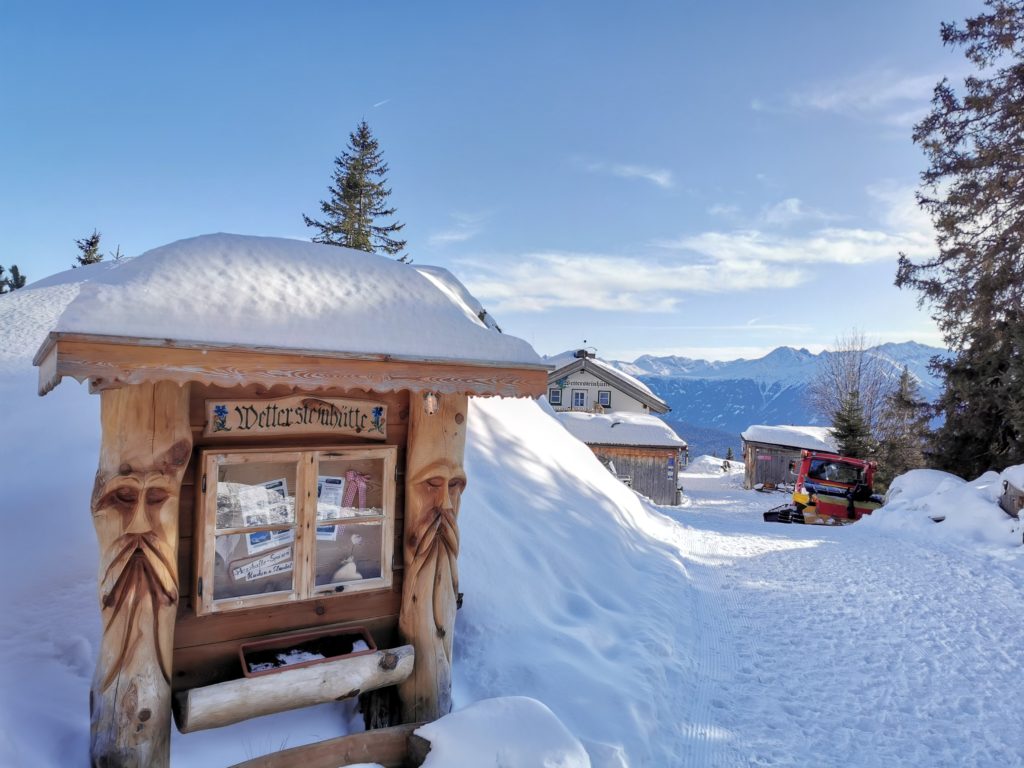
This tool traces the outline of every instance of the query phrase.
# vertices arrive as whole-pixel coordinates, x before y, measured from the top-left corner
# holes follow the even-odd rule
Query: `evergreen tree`
[[[80,253],[76,258],[76,263],[72,264],[73,269],[81,265],[88,265],[100,262],[103,258],[103,254],[99,251],[101,235],[98,231],[94,230],[92,234],[86,238],[75,240]]]
[[[726,449],[727,451],[725,456],[725,460],[730,461],[734,460],[734,454],[731,446]]]
[[[905,366],[896,389],[887,396],[881,410],[880,423],[881,438],[877,453],[878,467],[877,480],[883,488],[895,477],[910,470],[925,467],[924,447],[929,434],[928,425],[931,409],[928,403],[921,398],[920,389],[916,380]]]
[[[986,0],[987,12],[967,20],[963,26],[943,23],[940,34],[945,45],[963,48],[966,58],[978,71],[964,80],[962,97],[945,78],[935,88],[931,111],[914,129],[913,139],[924,151],[929,163],[917,195],[919,205],[930,214],[937,233],[937,255],[916,262],[901,253],[895,284],[918,290],[920,304],[928,304],[954,359],[934,362],[933,369],[944,377],[945,390],[937,406],[946,419],[935,435],[935,462],[964,476],[1024,461],[1022,398],[1024,379],[1021,342],[1024,331],[1024,200],[1020,190],[1024,165],[1024,1]]]
[[[6,285],[9,290],[13,291],[24,287],[27,281],[26,276],[20,273],[20,271],[17,265],[11,265],[10,272],[10,276],[6,281]],[[0,268],[0,272],[2,272],[2,268]]]
[[[9,292],[9,283],[8,279],[4,277],[6,269],[0,264],[0,294],[4,294]]]
[[[951,360],[939,362],[935,367],[945,377],[945,389],[936,404],[936,410],[945,418],[942,426],[936,430],[931,448],[931,464],[961,476],[976,477],[989,469],[1000,468],[1024,462],[1024,333],[1024,319],[1019,311],[1017,317],[997,324],[991,328],[972,331],[972,344]]]
[[[394,255],[405,249],[406,241],[394,238],[405,225],[397,222],[379,223],[382,219],[395,215],[396,208],[387,206],[391,191],[386,185],[387,164],[382,159],[382,153],[366,122],[362,121],[350,135],[349,146],[334,162],[333,182],[329,188],[330,200],[322,200],[320,206],[324,217],[322,221],[303,215],[306,226],[319,230],[313,238],[314,242],[343,246],[360,250]],[[404,255],[400,260],[408,261]]]
[[[875,447],[870,428],[864,414],[859,392],[855,390],[845,395],[833,421],[833,433],[839,447],[839,453],[844,456],[849,456],[862,459],[868,459],[873,457]]]

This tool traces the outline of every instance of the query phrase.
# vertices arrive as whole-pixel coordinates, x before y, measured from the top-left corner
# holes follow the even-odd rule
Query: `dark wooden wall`
[[[409,399],[407,392],[380,394],[361,391],[317,390],[317,396],[377,401],[388,406],[387,444],[397,446],[397,479],[394,539],[394,575],[392,588],[280,604],[198,617],[192,602],[193,566],[193,537],[197,492],[196,470],[198,451],[203,448],[308,447],[332,445],[382,445],[380,440],[328,437],[242,439],[226,436],[203,437],[206,399],[274,398],[294,394],[293,388],[252,386],[229,389],[192,385],[190,415],[194,444],[193,455],[183,481],[180,508],[179,579],[180,601],[175,631],[172,688],[176,691],[238,677],[242,671],[237,649],[241,643],[276,633],[332,625],[365,625],[380,648],[396,645],[402,585],[402,538],[404,531],[404,488]]]
[[[589,445],[592,451],[607,466],[609,461],[614,464],[615,474],[619,476],[629,476],[634,490],[650,498],[656,503],[666,505],[678,504],[678,474],[681,457],[677,448],[648,448],[629,446]],[[675,463],[669,474],[669,457],[675,457]]]
[[[789,473],[790,461],[800,461],[802,453],[801,449],[768,444],[749,442],[745,441],[743,445],[745,468],[745,489],[751,489],[758,484],[789,484],[795,482],[795,477]]]

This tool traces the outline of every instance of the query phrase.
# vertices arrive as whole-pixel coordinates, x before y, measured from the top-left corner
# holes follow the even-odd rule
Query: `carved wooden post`
[[[168,766],[171,701],[170,678],[173,637],[178,598],[177,550],[180,483],[191,453],[191,433],[188,421],[188,386],[160,381],[101,392],[101,450],[91,506],[100,549],[99,589],[103,634],[90,696],[91,728],[91,762],[93,766]]]
[[[414,393],[411,397],[406,483],[405,533],[403,542],[405,571],[399,627],[404,641],[415,646],[415,666],[412,675],[399,686],[403,720],[409,722],[433,720],[451,711],[451,664],[453,635],[458,589],[457,559],[459,548],[458,512],[461,495],[466,479],[462,464],[466,437],[467,395],[439,395],[437,412],[428,413],[420,396]]]

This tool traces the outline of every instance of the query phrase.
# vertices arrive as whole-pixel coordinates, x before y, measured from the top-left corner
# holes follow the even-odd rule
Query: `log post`
[[[459,587],[457,561],[459,546],[458,516],[461,493],[466,483],[463,461],[467,423],[468,397],[459,393],[431,396],[430,408],[415,394],[411,396],[406,481],[405,525],[403,543],[405,570],[399,628],[404,641],[415,647],[415,665],[412,675],[399,685],[403,721],[432,721],[451,711],[451,667],[453,632]]]
[[[171,705],[170,678],[174,628],[178,599],[177,549],[178,545],[178,505],[182,476],[191,455],[191,433],[188,421],[188,387],[165,381],[102,391],[101,395],[101,450],[91,505],[100,551],[99,592],[103,631],[90,697],[91,731],[90,753],[92,766],[168,766]]]

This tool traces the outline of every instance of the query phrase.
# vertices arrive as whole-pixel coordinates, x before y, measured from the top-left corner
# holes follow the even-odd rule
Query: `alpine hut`
[[[575,352],[571,360],[548,374],[548,401],[567,430],[588,446],[609,471],[638,492],[661,504],[678,504],[680,495],[678,477],[679,469],[686,464],[688,445],[658,414],[667,413],[671,408],[642,382],[594,356],[589,350],[582,349]]]
[[[172,712],[183,734],[358,694],[366,697],[368,726],[431,720],[450,711],[453,622],[461,599],[458,573],[460,493],[468,480],[463,465],[468,396],[540,396],[545,390],[547,369],[527,342],[500,333],[460,283],[443,269],[423,269],[364,252],[292,240],[219,234],[179,241],[97,272],[67,307],[36,356],[42,395],[70,375],[100,396],[102,429],[97,476],[89,505],[99,541],[99,603],[103,632],[91,694],[91,764],[167,766]]]
[[[745,489],[751,489],[757,486],[773,487],[794,481],[794,477],[790,472],[790,463],[801,458],[803,449],[836,453],[837,445],[829,428],[812,426],[752,425],[741,434],[745,467]]]

